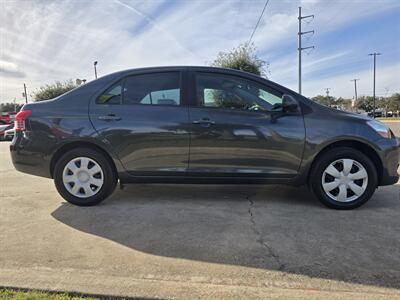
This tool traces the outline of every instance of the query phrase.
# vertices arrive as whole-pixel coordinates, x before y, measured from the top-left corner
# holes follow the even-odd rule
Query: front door
[[[189,153],[189,125],[188,107],[182,102],[181,72],[168,72],[137,74],[121,79],[101,94],[91,103],[90,110],[91,120],[102,139],[109,143],[121,161],[126,170],[135,175],[147,175],[178,174],[183,173],[187,170]]]
[[[298,172],[302,157],[305,135],[304,123],[301,113],[283,114],[282,109],[282,92],[264,85],[237,76],[215,73],[196,72],[194,78],[194,92],[192,97],[196,97],[196,105],[190,108],[190,118],[192,129],[190,150],[189,171],[193,173],[221,176],[255,176],[285,178],[294,177]]]

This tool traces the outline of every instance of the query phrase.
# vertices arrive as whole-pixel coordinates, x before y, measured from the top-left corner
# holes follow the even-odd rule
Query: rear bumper
[[[50,169],[50,158],[40,151],[40,149],[32,140],[28,139],[22,137],[22,134],[16,134],[10,146],[10,151],[13,165],[18,171],[29,174],[44,177],[51,178]]]

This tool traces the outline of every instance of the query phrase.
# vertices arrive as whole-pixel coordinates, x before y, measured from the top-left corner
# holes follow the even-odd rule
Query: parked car
[[[15,132],[15,128],[14,130],[13,125],[10,129],[6,130],[5,129],[4,136],[4,140],[10,141],[14,138]]]
[[[5,132],[10,129],[13,128],[14,125],[12,124],[9,124],[5,125],[0,125],[0,141],[3,140],[5,140]]]
[[[376,110],[374,115],[374,112],[370,112],[369,111],[368,116],[373,117],[374,117],[375,114],[375,118],[379,118],[384,116],[384,114],[382,110]]]
[[[206,67],[159,67],[123,71],[105,76],[73,90],[53,100],[26,104],[15,118],[16,135],[10,147],[13,162],[16,170],[53,179],[58,192],[69,202],[83,206],[95,205],[105,199],[114,191],[118,180],[122,183],[283,183],[297,185],[307,184],[321,202],[331,208],[350,209],[364,204],[372,195],[378,186],[395,184],[399,179],[398,171],[400,146],[392,131],[383,124],[368,117],[337,110],[320,105],[284,87],[258,76],[235,70]]]
[[[1,112],[0,115],[0,126],[1,124],[5,125],[8,124],[12,124],[14,122],[14,118],[17,113],[15,112]]]

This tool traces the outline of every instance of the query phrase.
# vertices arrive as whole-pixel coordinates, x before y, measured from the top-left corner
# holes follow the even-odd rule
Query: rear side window
[[[101,104],[120,104],[121,102],[122,88],[122,81],[119,81],[104,92],[96,99],[96,103]]]
[[[175,106],[180,105],[180,72],[166,72],[164,73],[157,73],[138,75],[131,76],[126,78],[124,88],[123,103],[126,104],[160,105],[168,105]]]

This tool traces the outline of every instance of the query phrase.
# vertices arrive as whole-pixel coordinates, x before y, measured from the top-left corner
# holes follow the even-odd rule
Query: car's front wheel
[[[90,206],[98,204],[105,199],[114,191],[117,182],[117,178],[110,161],[101,153],[89,148],[78,148],[67,152],[56,162],[53,174],[56,187],[61,196],[70,203],[81,206]]]
[[[325,153],[316,161],[310,174],[309,182],[313,192],[320,201],[325,205],[331,208],[340,209],[352,209],[360,206],[369,200],[373,194],[377,186],[378,181],[376,168],[370,159],[365,155],[359,151],[352,148],[344,147],[340,147],[331,150]]]

